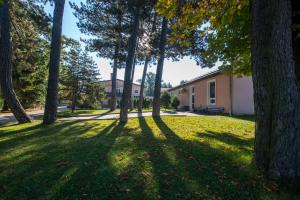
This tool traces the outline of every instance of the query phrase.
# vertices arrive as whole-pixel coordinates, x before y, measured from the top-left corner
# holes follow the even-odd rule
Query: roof
[[[216,71],[211,72],[200,76],[193,79],[185,83],[181,84],[169,89],[168,91],[172,91],[186,86],[194,83],[198,81],[204,80],[215,76],[220,74],[221,72],[220,70],[216,70]]]
[[[109,82],[113,80],[101,80],[103,81],[99,81],[102,82]],[[135,83],[131,83],[134,85],[141,86],[141,84]],[[124,82],[124,80],[118,79],[116,80]]]

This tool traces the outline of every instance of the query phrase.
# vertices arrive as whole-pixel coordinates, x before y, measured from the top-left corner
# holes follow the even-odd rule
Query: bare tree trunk
[[[300,114],[299,88],[297,88],[293,57],[291,22],[292,17],[291,10],[291,1],[273,0],[253,0],[251,9],[252,25],[252,63],[256,120],[255,147],[255,161],[258,167],[264,170],[268,177],[274,179],[300,179]]]
[[[134,102],[134,101],[133,97],[134,99],[132,92],[132,87],[134,79],[135,70],[136,64],[136,59],[135,57],[132,71],[131,79],[130,90],[131,97],[130,98],[130,103],[129,101],[130,105],[130,109],[132,112],[134,105],[133,106]]]
[[[112,82],[111,97],[111,101],[110,110],[113,111],[115,110],[117,105],[116,106],[117,100],[117,90],[116,92],[117,87],[116,89],[117,83],[117,65],[114,64],[112,78]],[[115,60],[114,62],[116,62]]]
[[[131,82],[132,70],[134,59],[135,52],[137,41],[139,28],[140,14],[140,8],[137,8],[137,9],[134,14],[134,20],[132,28],[132,32],[128,43],[128,53],[126,63],[125,73],[124,80],[124,86],[121,104],[120,117],[120,122],[125,124],[128,120],[128,109],[129,105],[128,105],[130,98],[130,86]]]
[[[11,41],[10,28],[10,24],[9,9],[8,2],[9,1],[5,0],[0,7],[0,15],[1,19],[0,25],[1,29],[0,48],[0,76],[1,90],[3,94],[4,98],[15,117],[19,123],[26,123],[31,122],[31,120],[18,100],[12,85],[12,65],[11,61],[12,51]]]
[[[153,106],[152,115],[153,117],[160,116],[160,103],[161,87],[162,75],[163,71],[163,67],[165,55],[165,49],[167,37],[168,21],[166,18],[164,18],[162,23],[162,27],[160,40],[159,51],[159,58],[157,67],[155,83],[154,92]]]
[[[4,100],[3,103],[1,111],[4,112],[9,111],[9,107],[6,100]]]
[[[148,56],[147,56],[145,60],[143,72],[142,78],[140,91],[138,103],[138,112],[142,112],[143,107],[143,103],[144,93],[145,82],[147,71],[149,60],[150,60]]]
[[[59,71],[60,59],[61,43],[62,27],[62,23],[64,10],[65,0],[56,0],[55,2],[55,6],[53,19],[52,36],[50,56],[49,71],[48,86],[47,91],[45,108],[43,122],[45,124],[51,124],[55,122],[57,118],[58,91]]]

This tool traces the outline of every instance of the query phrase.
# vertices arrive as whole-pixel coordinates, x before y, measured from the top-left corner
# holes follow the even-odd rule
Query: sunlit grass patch
[[[114,120],[61,121],[49,126],[42,125],[40,121],[29,124],[0,126],[0,199],[171,199],[286,199],[298,199],[300,194],[296,190],[284,188],[277,183],[266,181],[252,164],[254,135],[254,124],[253,120],[233,118],[221,116],[181,117],[170,117],[154,118],[149,117],[130,119],[127,124],[120,124]]]

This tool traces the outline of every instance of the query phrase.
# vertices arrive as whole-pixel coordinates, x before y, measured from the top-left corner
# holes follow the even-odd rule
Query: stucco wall
[[[252,77],[243,77],[239,78],[234,76],[232,84],[233,94],[233,114],[254,114],[254,107],[253,90],[253,86]]]
[[[208,92],[207,94],[208,88],[208,82],[212,80],[216,80],[216,107],[224,107],[226,113],[229,112],[230,107],[229,80],[229,76],[224,74],[220,74],[208,79],[202,80],[193,84],[195,88],[195,107],[205,107],[210,106],[208,103]]]

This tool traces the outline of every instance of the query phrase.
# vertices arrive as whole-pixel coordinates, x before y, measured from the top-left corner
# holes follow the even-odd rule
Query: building
[[[110,104],[110,100],[112,89],[112,81],[110,80],[105,80],[100,82],[104,85],[102,86],[104,86],[107,97],[102,103],[103,108],[104,107],[108,107]],[[124,85],[124,81],[119,79],[118,78],[116,82],[117,98],[117,107],[119,107],[121,100],[123,92]],[[132,86],[132,96],[138,98],[140,94],[140,90],[141,86],[140,84],[133,83]]]
[[[218,108],[222,109],[226,113],[230,113],[238,115],[243,114],[254,114],[254,109],[253,88],[252,77],[241,77],[231,76],[222,72],[218,70],[204,75],[196,78],[185,83],[172,88],[168,90],[172,96],[177,96],[180,101],[180,108],[193,111],[198,110],[218,109]]]

